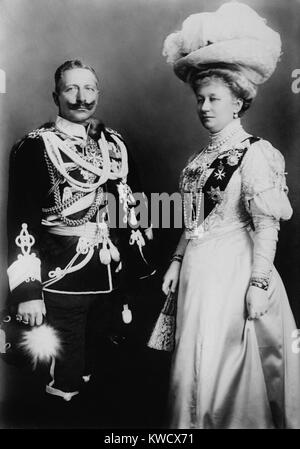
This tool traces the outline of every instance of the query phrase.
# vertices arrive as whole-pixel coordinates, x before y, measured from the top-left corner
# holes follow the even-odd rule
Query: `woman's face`
[[[203,126],[211,132],[216,133],[220,131],[233,120],[233,115],[235,112],[239,112],[242,106],[242,100],[235,97],[230,89],[221,79],[215,78],[204,78],[195,92],[197,100],[197,109],[200,120]]]

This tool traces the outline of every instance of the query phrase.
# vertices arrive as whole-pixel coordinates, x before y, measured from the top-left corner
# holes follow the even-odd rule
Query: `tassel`
[[[64,204],[64,202],[69,200],[71,199],[73,195],[72,196],[72,191],[71,187],[65,187],[63,191],[62,201]]]
[[[122,269],[122,260],[117,267],[115,271],[117,273],[121,271]]]
[[[109,244],[111,257],[115,262],[119,262],[120,260],[120,254],[118,250],[114,244],[113,244],[111,240],[109,240]]]
[[[129,186],[128,187],[128,200],[129,200],[128,202],[132,205],[136,205],[136,201],[131,190]]]
[[[43,325],[35,327],[28,331],[24,331],[19,345],[24,351],[25,353],[29,355],[32,360],[35,369],[38,362],[49,362],[53,357],[56,358],[59,354],[61,347],[57,332],[54,328],[44,323]]]
[[[122,317],[123,321],[125,324],[129,324],[132,320],[132,313],[128,306],[128,304],[124,304],[123,306]]]
[[[138,223],[136,217],[134,208],[131,208],[130,211],[130,223],[132,226],[136,226]]]
[[[145,241],[143,237],[141,232],[138,230],[133,230],[132,229],[131,234],[129,241],[129,245],[134,245],[135,242],[137,244],[141,255],[146,264],[148,264],[148,263],[144,257],[142,249],[143,246],[145,246]]]
[[[111,256],[110,252],[107,247],[107,242],[103,242],[103,248],[99,251],[99,255],[101,263],[105,264],[106,265],[110,264],[111,260]]]

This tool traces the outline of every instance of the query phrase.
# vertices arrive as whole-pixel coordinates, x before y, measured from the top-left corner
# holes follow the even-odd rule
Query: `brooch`
[[[225,175],[224,166],[221,160],[220,162],[217,170],[218,171],[214,173],[214,175],[218,180],[222,180]]]
[[[228,165],[233,166],[237,165],[242,154],[238,149],[234,149],[230,150],[228,155],[227,157],[227,161]]]
[[[222,202],[224,196],[224,192],[220,191],[220,187],[217,187],[215,188],[211,186],[210,191],[207,191],[207,193],[212,201],[213,201],[218,204]]]
[[[237,165],[239,162],[239,160],[243,154],[245,150],[249,148],[250,144],[248,139],[246,142],[240,142],[242,143],[236,145],[234,149],[229,150],[227,158],[227,161],[228,165],[233,166]]]

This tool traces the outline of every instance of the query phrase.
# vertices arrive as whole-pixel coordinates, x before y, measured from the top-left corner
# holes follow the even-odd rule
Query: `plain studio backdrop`
[[[196,103],[190,88],[176,78],[162,55],[163,40],[169,33],[177,29],[189,14],[206,11],[215,11],[224,1],[217,0],[0,0],[0,7],[0,68],[6,72],[6,93],[0,93],[1,108],[0,195],[1,220],[0,225],[0,302],[2,307],[7,297],[6,258],[6,216],[8,157],[13,143],[29,131],[54,118],[57,111],[51,96],[54,85],[53,76],[56,68],[67,59],[80,58],[94,67],[100,78],[100,98],[97,115],[106,125],[119,131],[125,139],[137,164],[145,189],[150,192],[174,192],[178,190],[178,177],[189,156],[206,143],[207,138],[196,115]],[[300,55],[299,51],[300,33],[299,22],[300,0],[247,0],[246,3],[267,19],[269,25],[280,33],[283,44],[283,53],[275,74],[260,88],[255,102],[242,120],[246,130],[271,142],[285,156],[289,195],[294,211],[292,219],[282,224],[276,260],[276,265],[284,281],[299,328],[300,318],[300,278],[299,274],[300,250],[300,131],[298,125],[300,118],[300,94],[292,91],[292,72],[300,67]],[[157,233],[162,248],[161,259],[163,265],[178,237],[178,230],[165,230]]]

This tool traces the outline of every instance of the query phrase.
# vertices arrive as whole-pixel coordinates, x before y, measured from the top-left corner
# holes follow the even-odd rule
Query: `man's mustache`
[[[75,102],[77,103],[72,103],[68,102],[68,105],[69,109],[76,110],[82,108],[86,108],[84,109],[90,110],[94,107],[96,103],[95,101],[90,102],[80,101]]]

